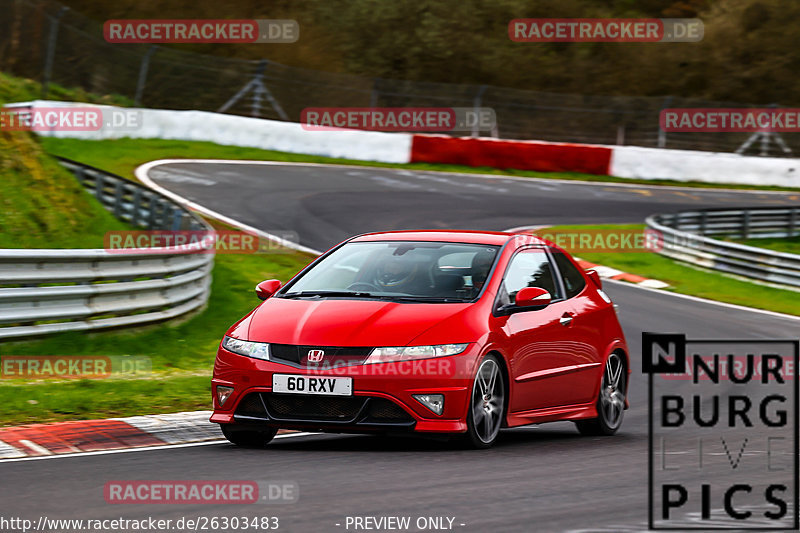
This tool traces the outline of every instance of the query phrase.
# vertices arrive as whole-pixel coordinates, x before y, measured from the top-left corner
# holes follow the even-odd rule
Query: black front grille
[[[311,420],[352,420],[358,415],[366,400],[362,397],[331,397],[307,395],[294,395],[264,394],[265,400],[270,413],[279,418]]]
[[[251,417],[263,418],[267,414],[261,395],[258,393],[252,393],[246,396],[239,404],[236,410],[236,414]]]
[[[348,423],[359,424],[388,424],[395,423],[404,425],[413,424],[414,418],[397,404],[384,398],[356,396],[344,397],[296,394],[260,393],[249,393],[240,402],[235,412],[235,416],[250,420],[254,419],[280,421],[295,421]]]
[[[373,348],[369,347],[342,347],[320,346],[277,344],[270,344],[270,359],[303,367],[319,367],[326,368],[342,366],[360,365],[367,359]],[[320,362],[308,362],[308,353],[315,350],[322,351],[324,355]]]
[[[391,401],[383,398],[372,398],[368,407],[368,418],[381,421],[404,421],[413,419],[408,413],[398,405]]]

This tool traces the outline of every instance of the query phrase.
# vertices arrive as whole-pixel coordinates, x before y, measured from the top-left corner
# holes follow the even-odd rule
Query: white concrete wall
[[[650,179],[665,179],[681,181],[696,181],[714,183],[784,186],[787,187],[800,187],[800,160],[792,158],[776,158],[738,155],[731,153],[719,153],[684,150],[675,150],[625,146],[613,148],[609,174],[625,178]]]
[[[143,138],[207,141],[220,144],[358,160],[397,163],[409,163],[411,155],[413,134],[347,130],[305,131],[300,124],[197,111],[132,109],[141,114],[142,126],[136,129],[110,128],[88,132],[64,131],[41,133],[52,136],[88,139]],[[791,158],[775,158],[737,155],[737,154],[635,147],[631,146],[610,146],[612,153],[609,174],[623,178],[660,179],[717,183],[800,187],[800,160]],[[28,103],[36,107],[85,106],[90,104],[42,101]],[[98,106],[108,112],[125,109],[108,106]]]
[[[346,130],[324,131],[310,131],[303,129],[301,124],[199,111],[183,111],[123,108],[141,114],[141,128],[114,128],[104,127],[98,131],[58,131],[39,133],[49,136],[97,140],[123,138],[150,138],[213,142],[222,145],[228,145],[358,160],[397,163],[408,163],[410,157],[412,136],[408,134]],[[95,106],[88,104],[42,101],[34,101],[32,105],[39,108],[67,106],[100,107],[106,112],[116,108],[109,106]]]

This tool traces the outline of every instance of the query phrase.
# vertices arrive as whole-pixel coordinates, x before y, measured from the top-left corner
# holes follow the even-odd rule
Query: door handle
[[[561,325],[566,327],[570,325],[573,319],[573,316],[568,313],[564,313],[564,314],[559,320],[559,321]]]

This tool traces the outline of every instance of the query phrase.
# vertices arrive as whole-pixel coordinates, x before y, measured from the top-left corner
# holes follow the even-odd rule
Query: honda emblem
[[[319,362],[323,360],[324,354],[323,350],[314,349],[308,351],[307,358],[308,362]]]

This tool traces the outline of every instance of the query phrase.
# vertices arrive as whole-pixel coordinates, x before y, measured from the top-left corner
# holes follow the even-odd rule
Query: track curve
[[[569,422],[505,431],[497,447],[485,452],[459,451],[435,441],[354,436],[311,436],[282,439],[263,451],[243,450],[224,444],[113,455],[91,456],[2,464],[0,470],[5,479],[24,482],[0,484],[0,498],[19,515],[34,518],[43,513],[64,518],[219,516],[280,516],[282,531],[343,531],[346,516],[454,516],[455,531],[638,531],[647,529],[647,416],[645,383],[640,366],[641,331],[678,331],[695,338],[797,338],[800,320],[681,297],[617,283],[606,283],[607,291],[620,306],[620,318],[629,341],[633,368],[630,390],[631,405],[620,433],[612,438],[581,438]],[[530,224],[641,222],[647,214],[703,207],[796,204],[800,198],[787,194],[612,185],[367,168],[285,164],[179,163],[152,167],[149,175],[157,184],[200,204],[262,230],[296,230],[303,245],[323,250],[350,235],[369,231],[425,227],[497,230]],[[244,479],[297,481],[300,488],[300,503],[282,506],[111,506],[102,501],[102,484],[110,479]]]

